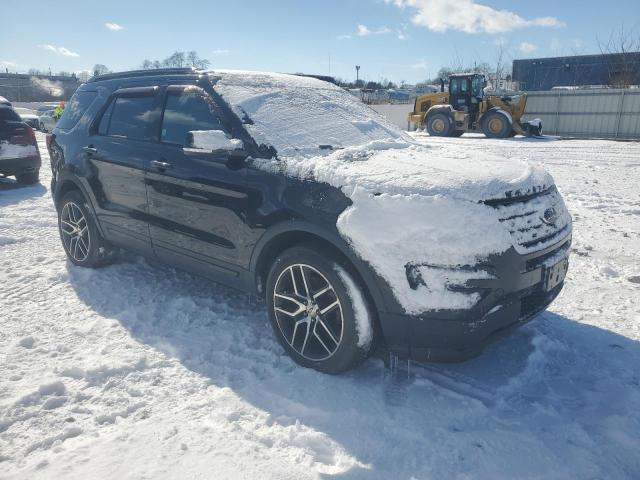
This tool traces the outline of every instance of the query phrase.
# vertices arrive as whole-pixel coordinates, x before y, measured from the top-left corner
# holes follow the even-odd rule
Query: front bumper
[[[544,250],[521,256],[513,248],[490,261],[496,277],[482,282],[484,293],[480,302],[470,310],[436,311],[418,315],[379,312],[380,320],[387,345],[392,352],[402,357],[420,361],[461,361],[477,355],[491,342],[530,320],[549,305],[561,291],[563,282],[546,292],[543,287],[545,270],[549,264],[569,255],[571,240],[570,235]]]
[[[0,174],[7,176],[31,172],[41,168],[41,159],[39,154],[24,157],[14,158],[0,158]]]

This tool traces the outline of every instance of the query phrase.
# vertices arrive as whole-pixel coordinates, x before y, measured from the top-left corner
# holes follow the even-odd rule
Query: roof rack
[[[153,69],[135,70],[119,72],[109,73],[92,77],[86,83],[91,83],[99,81],[116,79],[121,78],[141,77],[174,74],[186,74],[199,72],[198,69],[191,67],[184,67],[180,68],[163,68]]]

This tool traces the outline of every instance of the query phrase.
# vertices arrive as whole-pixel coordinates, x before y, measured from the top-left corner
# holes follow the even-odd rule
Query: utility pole
[[[359,83],[359,75],[360,65],[357,65],[355,66],[356,70],[356,87]]]

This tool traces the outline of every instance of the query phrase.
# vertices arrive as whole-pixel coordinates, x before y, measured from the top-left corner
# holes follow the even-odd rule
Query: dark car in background
[[[35,135],[33,128],[26,124],[15,110],[10,106],[0,104],[0,176],[14,176],[19,183],[28,184],[38,183],[39,177],[39,171],[41,164],[41,159]]]
[[[436,149],[413,144],[410,138],[341,88],[315,79],[267,73],[164,69],[110,74],[95,77],[77,89],[48,140],[53,177],[52,189],[62,243],[70,262],[81,267],[98,267],[110,263],[120,247],[265,298],[275,337],[297,363],[329,373],[339,373],[357,365],[375,348],[418,360],[460,360],[477,354],[493,337],[532,318],[558,296],[564,280],[571,237],[571,218],[545,169],[502,157],[478,169],[476,159],[466,159],[467,170],[459,168],[462,160],[439,157]],[[399,232],[416,232],[410,239],[393,243]],[[423,255],[431,246],[438,258]],[[387,246],[378,240],[391,239]]]
[[[20,107],[14,107],[14,109],[20,116],[23,122],[24,122],[28,125],[35,130],[39,129],[39,116],[36,111],[28,108]]]

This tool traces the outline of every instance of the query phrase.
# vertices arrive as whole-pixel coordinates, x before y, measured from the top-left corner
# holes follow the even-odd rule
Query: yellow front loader
[[[526,122],[522,120],[527,100],[526,95],[508,96],[484,95],[483,91],[485,84],[484,76],[480,74],[454,74],[449,77],[449,92],[444,92],[444,81],[442,81],[441,92],[422,95],[416,98],[413,111],[408,114],[408,121],[420,128],[426,129],[430,135],[455,137],[467,132],[482,132],[489,138],[505,138],[519,134],[529,136],[540,136],[542,127],[540,120],[534,120]]]

